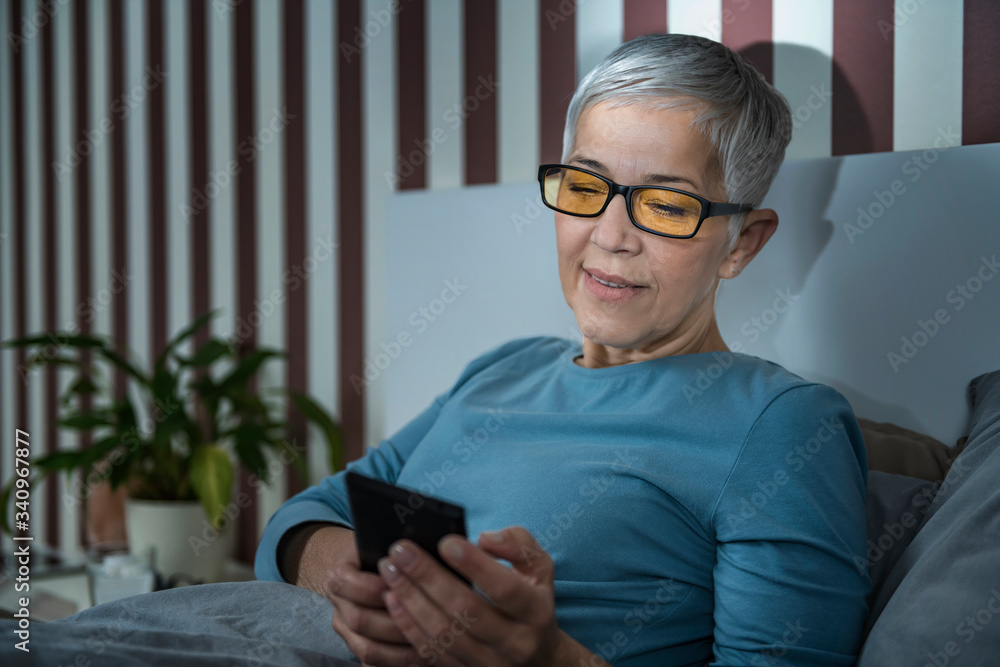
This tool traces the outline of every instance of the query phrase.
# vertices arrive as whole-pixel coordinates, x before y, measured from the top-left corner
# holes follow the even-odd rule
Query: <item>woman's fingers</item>
[[[395,593],[390,592],[385,596],[386,607],[393,621],[400,629],[406,638],[416,650],[418,655],[427,665],[440,665],[446,667],[460,667],[465,664],[449,653],[459,636],[447,631],[442,635],[431,636],[422,628],[420,623],[416,620],[417,616],[407,608]],[[432,613],[444,615],[443,611],[436,609]],[[421,617],[426,623],[427,617]],[[410,598],[411,604],[414,599]]]
[[[408,642],[402,645],[398,644],[386,644],[352,632],[341,623],[338,614],[334,614],[333,627],[344,639],[348,647],[363,663],[377,667],[409,667],[426,664]]]
[[[356,564],[343,562],[335,566],[326,581],[326,597],[332,600],[336,597],[346,598],[360,605],[375,608],[383,608],[382,597],[386,589],[386,585],[380,577],[376,574],[360,570]]]
[[[473,579],[499,610],[512,618],[521,619],[527,618],[540,611],[538,605],[542,591],[551,591],[553,587],[554,571],[552,559],[527,530],[521,527],[511,527],[500,531],[483,533],[479,537],[479,549],[464,549],[473,556],[467,560],[470,571],[461,570]],[[494,558],[507,560],[514,566],[512,571],[498,563]],[[546,599],[552,597],[550,593],[542,598]]]
[[[406,645],[407,641],[384,608],[378,609],[360,606],[342,598],[338,598],[333,601],[336,611],[334,617],[336,630],[338,625],[354,633],[376,641],[392,644]]]

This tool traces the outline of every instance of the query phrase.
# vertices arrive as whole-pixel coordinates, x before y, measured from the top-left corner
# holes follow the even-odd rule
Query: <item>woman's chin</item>
[[[604,327],[584,326],[578,322],[578,325],[586,341],[592,344],[619,349],[632,348],[637,342],[634,337],[634,332],[616,331],[616,327]]]

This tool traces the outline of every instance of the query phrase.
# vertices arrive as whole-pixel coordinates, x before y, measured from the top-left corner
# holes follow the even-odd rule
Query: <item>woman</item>
[[[723,45],[688,35],[639,37],[616,50],[582,81],[569,106],[562,165],[542,165],[539,175],[544,202],[555,212],[560,283],[583,335],[582,345],[547,337],[512,341],[470,363],[453,388],[400,432],[347,468],[414,489],[436,471],[448,473],[436,495],[465,506],[471,542],[451,535],[438,544],[441,556],[486,594],[479,596],[408,540],[395,545],[376,574],[359,571],[342,472],[291,499],[270,521],[257,554],[257,577],[291,582],[329,597],[336,609],[332,626],[364,663],[375,665],[594,665],[781,664],[851,665],[857,652],[870,584],[864,562],[866,457],[857,424],[847,402],[831,388],[804,381],[770,362],[729,352],[717,328],[713,301],[720,280],[735,278],[777,229],[777,214],[759,206],[783,158],[791,127],[788,104],[763,78]],[[477,428],[490,433],[475,449],[460,445]]]

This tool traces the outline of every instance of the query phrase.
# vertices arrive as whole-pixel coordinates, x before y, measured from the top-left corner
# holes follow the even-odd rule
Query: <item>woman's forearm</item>
[[[344,557],[349,557],[356,548],[353,531],[345,527],[328,523],[308,523],[299,526],[282,540],[278,552],[278,567],[285,581],[318,593],[327,597],[328,580],[336,562]]]

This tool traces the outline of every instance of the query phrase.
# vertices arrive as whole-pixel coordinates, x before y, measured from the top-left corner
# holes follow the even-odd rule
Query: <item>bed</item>
[[[878,467],[869,476],[869,552],[867,562],[876,583],[860,666],[994,664],[1000,645],[1000,529],[1000,372],[996,331],[1000,328],[999,225],[989,223],[1000,209],[1000,144],[937,150],[933,162],[912,181],[916,157],[930,163],[924,151],[787,162],[766,202],[782,213],[779,234],[747,271],[720,291],[718,308],[723,335],[733,349],[773,359],[803,376],[831,384],[847,396],[859,416],[871,419],[865,433]],[[372,434],[393,432],[452,382],[465,360],[506,339],[531,334],[579,335],[557,285],[551,214],[538,204],[534,185],[499,185],[393,196],[387,203],[387,253],[381,263],[380,287],[391,286],[373,314],[372,351],[408,332],[413,338],[371,381]],[[5,641],[0,656],[44,664],[345,665],[356,663],[333,656],[344,647],[330,627],[331,605],[317,595],[280,583],[215,584],[161,592],[96,607],[62,622],[30,625],[30,657]],[[433,304],[449,281],[458,294],[446,307]],[[18,629],[17,619],[0,622],[5,638]]]

